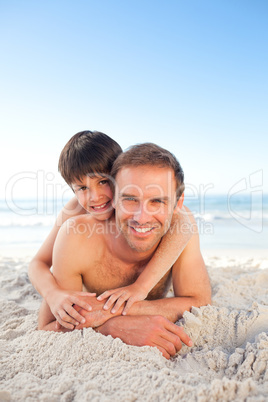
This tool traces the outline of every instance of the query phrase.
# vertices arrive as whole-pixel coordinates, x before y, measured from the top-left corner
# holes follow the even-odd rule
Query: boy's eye
[[[108,183],[108,180],[106,179],[102,180],[99,182],[99,184],[104,185]]]
[[[80,191],[84,191],[88,188],[85,186],[81,186],[83,187],[80,187],[78,191],[82,190]]]

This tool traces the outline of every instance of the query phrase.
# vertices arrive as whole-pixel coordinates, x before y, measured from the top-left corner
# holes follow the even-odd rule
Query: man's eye
[[[150,202],[155,203],[161,203],[165,204],[165,202],[163,200],[159,199],[155,199]]]
[[[132,197],[127,197],[123,198],[123,201],[128,201],[135,202],[138,200],[136,198]]]

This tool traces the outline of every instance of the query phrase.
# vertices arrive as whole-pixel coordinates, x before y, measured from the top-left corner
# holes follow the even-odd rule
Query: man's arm
[[[60,229],[54,245],[53,256],[53,276],[59,288],[66,292],[71,292],[73,298],[78,300],[78,303],[74,302],[80,306],[81,304],[81,299],[83,299],[82,303],[87,306],[87,310],[91,310],[91,306],[87,302],[85,296],[87,296],[90,301],[90,297],[96,293],[82,292],[82,275],[83,263],[79,251],[82,239],[79,233],[73,230],[73,220],[76,218],[72,218],[64,223]],[[43,302],[42,306],[39,313],[39,329],[50,330],[54,324],[50,324],[56,320],[47,302]],[[65,323],[69,323],[69,329],[73,329],[80,322],[84,323],[85,319],[82,315],[80,320],[74,321],[70,316],[73,310],[78,314],[80,313],[71,306],[66,306],[66,310],[63,315],[62,319]],[[80,300],[76,295],[80,295]],[[80,217],[77,217],[78,222]]]
[[[75,197],[68,202],[59,214],[53,227],[51,231],[46,239],[32,260],[29,265],[28,274],[31,281],[36,290],[46,299],[47,294],[52,290],[58,287],[56,282],[50,270],[52,263],[52,259],[53,247],[58,233],[60,228],[65,221],[70,218],[77,215],[82,214],[86,212],[78,203],[77,199]]]
[[[52,263],[52,254],[55,241],[60,228],[65,221],[71,217],[79,214],[83,214],[86,212],[78,203],[77,199],[75,197],[67,203],[58,216],[54,225],[50,233],[29,265],[28,274],[32,283],[35,288],[47,302],[53,314],[59,321],[59,322],[67,327],[72,328],[74,323],[77,321],[82,322],[84,318],[71,307],[75,303],[86,309],[89,309],[89,305],[82,300],[79,293],[65,291],[60,288],[50,270]],[[70,315],[68,319],[70,322],[64,322],[63,317],[67,311]],[[69,320],[70,316],[74,317]]]

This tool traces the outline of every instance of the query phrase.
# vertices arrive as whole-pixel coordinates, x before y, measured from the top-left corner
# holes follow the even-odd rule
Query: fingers
[[[114,313],[119,309],[126,299],[125,296],[126,295],[125,292],[121,292],[119,293],[115,293],[110,296],[103,307],[104,310],[108,310],[116,301],[116,310],[114,306],[111,312]]]
[[[171,356],[170,356],[166,350],[160,346],[156,346],[158,349],[162,354],[165,358],[169,360]]]
[[[117,289],[111,289],[113,290],[109,290],[104,292],[100,295],[97,298],[97,300],[101,301],[105,299],[117,291]]]
[[[68,318],[68,322],[70,322],[74,325],[78,325],[79,323],[84,324],[86,320],[85,319],[82,315],[80,315],[78,311],[74,308],[72,308],[74,307],[69,305],[65,307],[65,309],[67,313],[67,317],[70,317],[71,321]]]
[[[56,313],[55,316],[58,322],[64,327],[70,329],[74,329],[75,326],[79,325],[79,323],[84,324],[85,322],[85,318],[78,313],[71,305],[65,305],[63,309]]]
[[[58,323],[65,328],[72,330],[74,329],[75,325],[61,319],[61,318],[58,314],[56,317]]]
[[[193,345],[193,343],[189,336],[186,334],[183,328],[179,326],[174,324],[168,320],[165,320],[165,328],[173,334],[177,336],[184,344],[190,347],[194,346]],[[180,347],[178,350],[180,350],[181,346]]]
[[[132,297],[130,297],[127,301],[122,313],[122,315],[126,315],[130,309],[133,304],[135,303],[135,299]]]
[[[188,346],[191,347],[193,346],[193,343],[190,337],[187,335],[182,327],[176,326],[177,327],[176,331],[177,331],[178,336],[183,343]]]
[[[123,293],[117,300],[114,306],[111,311],[112,314],[116,313],[127,299],[128,299],[129,301],[127,293]]]
[[[84,308],[85,310],[90,311],[92,310],[92,307],[86,302],[77,297],[73,296],[70,299],[70,301],[71,305],[75,304],[79,306],[80,307]],[[72,314],[71,314],[72,316],[74,315]],[[69,315],[69,310],[68,313]],[[66,311],[66,308],[65,309]]]
[[[168,352],[173,356],[174,355],[182,348],[182,343],[179,337],[174,334],[170,333],[167,335],[168,334],[164,334],[161,336],[165,341],[168,348]],[[173,345],[171,346],[173,347],[169,346],[167,345]]]
[[[167,340],[161,337],[158,337],[157,340],[157,346],[160,346],[165,349],[165,350],[169,355],[170,356],[174,356],[177,352],[177,350],[172,340]]]

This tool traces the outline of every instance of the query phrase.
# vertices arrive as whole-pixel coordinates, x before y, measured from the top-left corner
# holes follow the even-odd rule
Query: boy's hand
[[[109,299],[106,302],[103,307],[103,309],[108,310],[113,305],[114,305],[110,313],[115,313],[121,308],[122,304],[126,302],[126,304],[122,312],[122,315],[126,315],[129,310],[133,304],[137,301],[144,300],[147,296],[148,292],[139,285],[135,283],[128,286],[110,290],[106,291],[97,297],[97,300],[101,301],[107,298]]]
[[[83,296],[96,296],[96,293],[70,291],[59,289],[49,293],[46,299],[46,301],[49,306],[52,313],[55,317],[59,324],[68,329],[74,329],[74,326],[85,323],[85,318],[76,311],[73,307],[74,303],[88,311],[91,311],[91,306],[87,302],[83,301]]]

